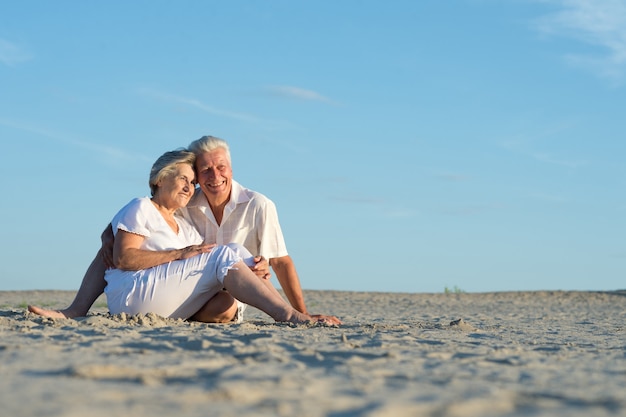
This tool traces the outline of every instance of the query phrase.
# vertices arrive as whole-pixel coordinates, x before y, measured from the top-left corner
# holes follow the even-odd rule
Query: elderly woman
[[[219,246],[202,244],[203,239],[191,224],[175,214],[179,208],[186,206],[194,192],[195,176],[193,168],[194,154],[183,149],[164,153],[153,165],[150,175],[151,198],[135,198],[116,214],[111,223],[115,236],[113,255],[116,268],[107,270],[105,277],[107,284],[105,290],[109,309],[112,314],[122,313],[135,314],[152,312],[166,317],[187,319],[191,317],[205,304],[224,288],[236,299],[260,309],[277,321],[284,322],[301,323],[313,321],[312,317],[299,312],[285,302],[277,291],[263,283],[248,267],[243,259],[252,256],[240,245]],[[314,320],[331,324],[336,322],[336,318],[321,316]]]

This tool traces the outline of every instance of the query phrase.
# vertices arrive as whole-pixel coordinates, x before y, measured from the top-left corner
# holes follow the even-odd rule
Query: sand
[[[26,302],[55,308],[67,306],[74,293],[59,291],[0,292],[0,408],[5,416],[274,416],[605,416],[626,415],[626,291],[604,292],[530,292],[423,294],[305,291],[310,310],[338,315],[345,323],[340,327],[278,325],[257,310],[249,309],[243,324],[211,325],[164,319],[153,315],[130,317],[108,315],[104,299],[99,300],[88,317],[77,319],[47,319],[25,312]]]

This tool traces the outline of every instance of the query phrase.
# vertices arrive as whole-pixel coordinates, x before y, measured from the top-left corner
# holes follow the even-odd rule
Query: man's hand
[[[255,265],[249,268],[261,279],[270,280],[271,276],[269,265],[269,262],[264,257],[260,256],[256,256],[254,259]]]

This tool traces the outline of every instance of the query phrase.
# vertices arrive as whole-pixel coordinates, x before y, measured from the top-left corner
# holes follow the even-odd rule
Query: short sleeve
[[[276,206],[271,200],[264,198],[259,207],[261,213],[257,217],[257,222],[256,227],[258,240],[260,243],[259,254],[269,258],[275,258],[288,255],[287,249],[279,222]]]
[[[143,209],[146,203],[150,203],[144,198],[137,198],[132,200],[115,215],[111,223],[114,235],[116,235],[118,230],[121,230],[146,237],[152,236],[148,227],[148,220],[146,214],[146,210]]]

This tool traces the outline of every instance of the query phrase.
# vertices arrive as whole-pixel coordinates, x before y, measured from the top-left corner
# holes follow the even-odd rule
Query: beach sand
[[[604,292],[526,292],[426,294],[304,291],[310,311],[338,315],[345,323],[340,327],[278,325],[257,310],[248,308],[243,324],[211,325],[164,319],[153,315],[126,317],[108,315],[104,297],[96,303],[89,316],[75,320],[46,319],[26,312],[26,303],[54,308],[67,307],[74,293],[65,291],[0,291],[0,407],[4,416],[218,416],[391,416],[626,416],[626,291]]]

